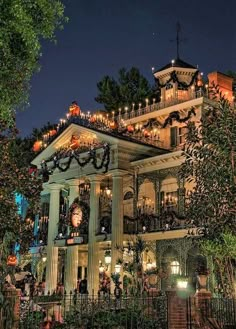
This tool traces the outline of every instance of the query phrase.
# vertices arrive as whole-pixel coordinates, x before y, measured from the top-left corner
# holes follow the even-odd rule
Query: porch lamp
[[[116,264],[115,267],[115,273],[120,273],[121,269],[121,264]]]
[[[178,261],[173,261],[170,263],[171,269],[171,274],[172,274],[176,275],[180,273],[180,265]]]
[[[45,263],[47,259],[47,257],[45,256],[43,256],[42,259],[43,262]]]
[[[105,189],[105,191],[108,197],[110,197],[111,193],[111,190],[109,186],[109,177],[108,179],[108,185]]]
[[[105,252],[104,259],[105,257],[105,262],[107,265],[111,264],[111,255],[110,250],[106,250]]]

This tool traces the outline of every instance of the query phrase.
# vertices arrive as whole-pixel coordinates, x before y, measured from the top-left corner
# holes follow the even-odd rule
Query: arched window
[[[129,191],[127,192],[126,192],[124,196],[124,200],[128,200],[133,198],[133,192]]]
[[[175,275],[180,273],[180,265],[178,261],[172,261],[170,264],[171,270],[171,274],[174,274]]]

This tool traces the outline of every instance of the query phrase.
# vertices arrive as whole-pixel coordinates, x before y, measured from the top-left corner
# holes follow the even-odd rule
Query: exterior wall
[[[220,90],[225,97],[231,102],[232,101],[233,93],[233,78],[219,72],[213,72],[209,74],[208,75],[209,84],[210,88],[214,83],[214,85],[218,85]]]

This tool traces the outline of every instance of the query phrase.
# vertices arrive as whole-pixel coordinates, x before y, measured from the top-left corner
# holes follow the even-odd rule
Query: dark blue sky
[[[83,111],[99,109],[103,106],[95,102],[94,98],[97,94],[96,84],[105,75],[111,75],[115,77],[121,67],[129,68],[133,66],[138,67],[150,82],[153,82],[151,68],[158,69],[171,61],[176,55],[176,43],[170,41],[176,38],[176,24],[178,20],[181,25],[181,38],[186,39],[180,46],[180,58],[193,65],[197,65],[205,76],[210,72],[216,70],[223,72],[230,70],[236,71],[236,22],[235,18],[236,6],[236,1],[202,0],[195,1],[183,0],[87,0],[63,0],[66,7],[66,14],[69,18],[69,23],[65,25],[64,30],[57,33],[57,45],[45,41],[42,48],[41,71],[33,76],[30,97],[30,105],[24,112],[17,114],[17,124],[22,135],[29,135],[34,127],[41,127],[48,122],[57,123],[59,119],[64,117],[72,100],[77,100]]]

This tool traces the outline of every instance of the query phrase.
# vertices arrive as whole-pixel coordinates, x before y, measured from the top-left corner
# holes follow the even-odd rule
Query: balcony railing
[[[168,107],[189,101],[195,99],[202,97],[208,97],[208,95],[201,90],[200,90],[191,95],[183,98],[184,97],[178,98],[178,97],[170,99],[170,100],[163,101],[149,105],[143,108],[139,108],[138,110],[131,110],[130,112],[126,111],[122,116],[121,113],[118,117],[118,120],[126,120],[134,118],[143,115],[162,109]]]
[[[179,104],[196,99],[202,97],[212,101],[212,99],[209,95],[208,91],[201,90],[197,90],[199,91],[192,92],[192,94],[185,97],[179,97],[168,99],[170,100],[160,101],[161,102],[151,104],[137,110],[134,110],[134,109],[129,112],[127,111],[123,114],[120,113],[117,117],[118,121],[125,120],[133,119],[133,118],[137,117],[156,111],[175,105]],[[230,103],[232,107],[236,107],[236,103],[234,101],[230,102]]]
[[[130,218],[126,216],[124,218],[124,233],[127,234],[148,233],[155,232],[163,232],[173,230],[183,229],[190,228],[189,222],[186,218],[179,216],[175,210],[170,210],[162,212],[160,215],[148,214],[142,214],[135,218]]]

